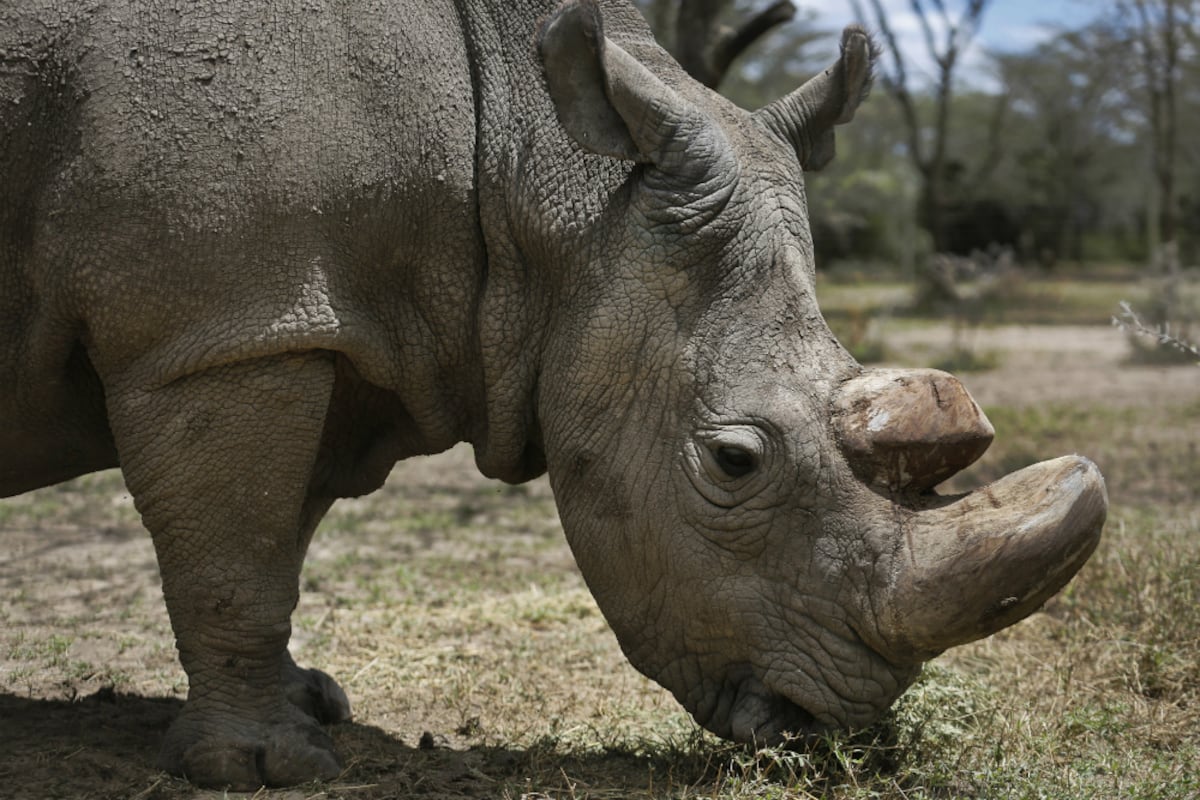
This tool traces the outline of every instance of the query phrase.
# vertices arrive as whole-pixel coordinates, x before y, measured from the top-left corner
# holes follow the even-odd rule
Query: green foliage
[[[827,173],[814,177],[811,182],[810,219],[818,263],[823,266],[842,261],[887,261],[901,254],[905,264],[910,265],[915,258],[923,257],[928,246],[912,222],[916,185],[906,164],[891,164],[888,168],[870,169],[838,164],[836,160]]]

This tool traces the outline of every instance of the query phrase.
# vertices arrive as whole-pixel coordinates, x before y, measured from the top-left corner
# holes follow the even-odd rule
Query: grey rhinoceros
[[[513,0],[199,0],[16,0],[0,7],[0,494],[9,495],[118,465],[156,546],[165,597],[190,693],[163,744],[164,765],[203,784],[244,788],[337,776],[340,766],[319,723],[345,718],[349,705],[330,677],[295,666],[286,650],[302,561],[314,527],[336,498],[372,492],[397,460],[471,442],[482,473],[515,483],[548,471],[567,537],[589,586],[632,664],[670,690],[704,728],[754,743],[871,722],[907,688],[925,659],[1024,618],[1071,578],[1097,544],[1107,505],[1103,480],[1091,461],[1072,456],[1031,466],[967,496],[937,496],[931,487],[971,462],[990,443],[992,428],[957,380],[936,371],[864,371],[833,337],[818,310],[802,173],[833,156],[833,126],[849,120],[868,85],[873,46],[860,28],[847,28],[835,65],[776,104],[748,114],[693,81],[657,46],[639,14],[625,2]]]

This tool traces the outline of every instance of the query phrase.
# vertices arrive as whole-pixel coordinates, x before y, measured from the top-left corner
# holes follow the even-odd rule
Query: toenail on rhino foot
[[[164,752],[163,765],[166,770],[183,776],[199,786],[238,791],[253,791],[264,786],[272,787],[293,785],[318,780],[332,780],[341,773],[341,766],[333,751],[332,739],[314,725],[287,725],[265,732],[262,737],[225,739],[210,737],[188,746],[179,757],[173,757],[169,748]]]

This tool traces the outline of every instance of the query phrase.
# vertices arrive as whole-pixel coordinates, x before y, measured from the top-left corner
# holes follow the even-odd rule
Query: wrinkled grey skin
[[[119,465],[153,539],[190,696],[164,743],[164,765],[203,784],[244,788],[337,776],[340,767],[320,723],[348,717],[347,699],[328,676],[296,667],[285,653],[301,564],[313,529],[334,499],[377,489],[395,460],[471,441],[484,474],[515,482],[549,471],[568,538],[590,587],[633,664],[665,686],[711,731],[747,741],[871,722],[915,678],[921,658],[885,657],[874,602],[896,559],[898,502],[857,479],[839,451],[830,422],[831,396],[861,369],[834,339],[817,309],[801,162],[827,158],[835,116],[816,114],[791,139],[688,79],[659,47],[631,6],[604,2],[602,20],[589,5],[565,23],[591,31],[590,47],[540,26],[554,8],[535,0],[220,3],[22,0],[0,8],[0,496]]]

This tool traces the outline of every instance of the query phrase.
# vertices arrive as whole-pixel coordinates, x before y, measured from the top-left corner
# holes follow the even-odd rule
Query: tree
[[[1142,93],[1146,101],[1152,168],[1156,183],[1151,208],[1157,211],[1157,219],[1151,221],[1151,249],[1154,256],[1161,248],[1169,269],[1178,260],[1172,256],[1177,245],[1178,201],[1175,181],[1178,147],[1178,94],[1185,37],[1190,39],[1193,49],[1196,43],[1195,19],[1196,3],[1191,0],[1119,0],[1117,22],[1125,31],[1139,58],[1143,81]]]
[[[692,77],[710,88],[718,88],[729,73],[734,62],[771,31],[794,19],[797,9],[791,0],[776,0],[765,6],[740,0],[637,0],[637,4],[651,24],[658,39]]]
[[[1106,189],[1119,183],[1128,191],[1130,178],[1136,175],[1125,150],[1138,133],[1126,120],[1128,97],[1125,60],[1117,56],[1123,49],[1107,26],[1098,24],[1075,31],[1066,31],[1026,52],[1004,54],[996,56],[1010,105],[1009,122],[1002,134],[1005,141],[1004,169],[996,170],[1001,180],[992,188],[1012,203],[1025,228],[1026,252],[1047,260],[1065,256],[1082,259],[1085,232],[1099,225],[1103,205],[1117,197],[1105,197]]]
[[[791,0],[778,0],[759,10],[750,12],[733,25],[723,23],[723,16],[731,4],[730,0],[680,0],[680,10],[676,17],[675,54],[681,65],[700,82],[714,89],[718,87],[733,61],[758,39],[773,28],[789,21],[795,16],[796,9]]]
[[[944,0],[910,0],[911,7],[920,24],[928,54],[937,67],[933,88],[932,125],[923,123],[910,81],[906,57],[900,47],[889,18],[880,0],[870,0],[875,20],[891,58],[890,68],[883,69],[882,78],[884,86],[900,107],[906,128],[908,153],[922,181],[918,210],[921,225],[929,232],[936,250],[944,250],[948,245],[947,215],[949,181],[957,176],[947,156],[955,73],[960,57],[978,31],[988,0],[967,0],[961,13],[954,20]],[[973,183],[995,166],[998,139],[992,142],[988,152],[978,166],[979,174],[975,179],[959,183]],[[851,0],[856,14],[863,19],[867,18],[859,0]],[[1002,113],[1003,103],[996,105],[997,113]],[[943,29],[940,41],[935,26]]]

